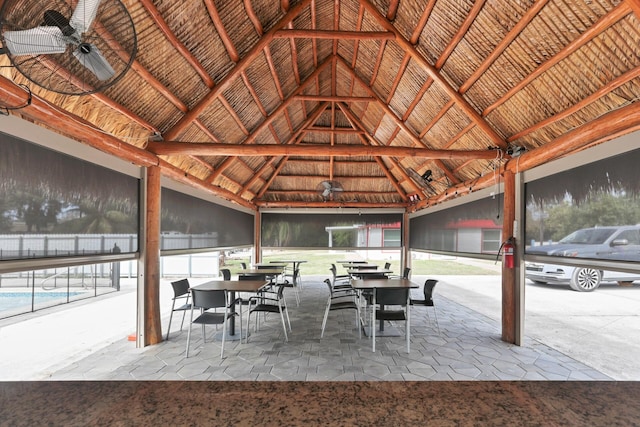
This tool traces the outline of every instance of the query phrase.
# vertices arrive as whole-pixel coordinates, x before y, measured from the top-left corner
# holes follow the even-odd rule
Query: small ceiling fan
[[[132,18],[120,0],[79,0],[73,10],[67,0],[5,0],[0,11],[0,53],[5,53],[18,71],[35,84],[52,91],[69,95],[82,95],[101,91],[114,84],[128,71],[135,57],[137,49],[137,39]]]
[[[342,192],[343,190],[341,184],[336,181],[332,180],[326,180],[328,181],[323,181],[318,185],[317,190],[326,202],[326,200],[333,200],[333,196],[335,192]]]

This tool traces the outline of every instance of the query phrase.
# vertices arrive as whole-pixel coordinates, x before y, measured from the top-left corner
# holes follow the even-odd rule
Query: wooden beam
[[[313,39],[336,40],[391,40],[395,39],[395,35],[389,31],[375,32],[328,30],[286,29],[282,29],[274,32],[274,38],[304,38]]]
[[[409,203],[388,203],[390,202],[378,203],[356,202],[351,201],[347,202],[335,201],[303,202],[289,201],[285,202],[275,201],[255,200],[255,205],[258,207],[283,208],[343,208],[347,207],[352,208],[361,208],[365,209],[370,208],[370,209],[377,208],[406,208]]]
[[[401,186],[396,178],[389,170],[385,163],[379,157],[374,157],[390,181],[397,191],[405,201],[408,200],[407,194]],[[351,125],[360,129],[364,130],[364,125],[354,112],[350,109],[348,105],[342,104],[338,104],[338,105],[349,121]],[[370,144],[374,142],[376,146],[384,146],[384,144],[377,140],[374,135],[366,134],[366,139],[364,136],[360,136],[361,141],[365,144]],[[409,178],[404,170],[394,158],[388,158],[388,161],[398,170],[405,180]],[[412,180],[409,180],[410,184],[414,187],[414,190],[420,190]]]
[[[481,113],[485,117],[541,75],[589,42],[616,23],[631,12],[627,4],[623,2],[580,35],[572,41],[551,58],[539,66],[522,80],[514,86],[495,102],[489,106]]]
[[[606,84],[599,89],[580,101],[570,107],[547,118],[509,137],[506,141],[512,142],[528,134],[565,118],[578,111],[621,86],[634,79],[640,77],[640,67],[636,67]]]
[[[495,150],[434,150],[430,149],[399,146],[365,146],[344,144],[340,145],[314,144],[295,145],[287,144],[227,144],[179,142],[149,142],[146,149],[158,155],[172,155],[187,154],[203,156],[348,156],[381,156],[404,157],[415,157],[431,159],[455,159],[459,160],[474,159],[492,159],[496,157]]]
[[[293,101],[293,97],[305,88],[309,84],[314,81],[316,76],[322,72],[331,62],[330,58],[328,58],[297,88],[291,96],[286,99],[264,121],[259,124],[245,140],[241,144],[251,144],[260,133],[271,125],[272,121],[281,113],[286,110],[289,104]],[[212,183],[226,168],[230,166],[234,159],[230,158],[224,160],[210,176],[207,180]]]
[[[140,0],[141,3],[151,17],[157,27],[165,36],[169,42],[185,59],[195,70],[203,81],[209,88],[213,88],[214,82],[206,70],[199,61],[183,43],[179,41],[159,12],[152,0]]]
[[[578,151],[595,143],[600,142],[629,133],[640,128],[640,103],[634,103],[601,116],[594,120],[570,131],[554,140],[534,150],[526,152],[518,157],[507,162],[504,168],[516,173],[525,171],[550,161]],[[453,197],[468,193],[473,189],[474,191],[494,185],[494,174],[486,174],[478,178],[472,179],[451,187],[444,193],[422,201],[411,208],[415,210],[439,203]]]
[[[222,21],[222,20],[213,0],[204,0],[205,5],[209,14],[222,42],[226,49],[229,56],[233,62],[238,62],[240,58],[238,52],[233,43]]]
[[[335,102],[371,102],[376,100],[372,97],[344,96],[332,95],[312,95],[300,94],[293,97],[298,100],[320,102],[324,101]]]
[[[484,6],[486,0],[476,0],[466,19],[464,21],[443,51],[435,64],[436,69],[441,69],[460,42],[465,36],[468,30]]]
[[[30,105],[20,110],[20,115],[30,120],[44,125],[48,128],[55,129],[61,134],[93,147],[99,150],[123,159],[140,166],[150,166],[158,164],[158,157],[142,149],[123,142],[117,138],[103,132],[87,121],[60,108],[32,94],[32,100]],[[5,105],[25,105],[29,96],[23,88],[17,85],[7,78],[0,76],[0,98]]]
[[[414,60],[416,60],[425,70],[430,77],[441,86],[446,93],[467,116],[478,125],[478,126],[489,138],[497,147],[506,148],[507,144],[501,136],[489,124],[439,73],[434,66],[430,64],[416,48],[397,30],[393,24],[389,22],[369,0],[361,0],[361,3],[384,29],[395,34],[395,41],[405,52],[409,52]]]
[[[437,0],[430,0],[425,6],[422,14],[414,30],[410,39],[411,44],[417,44],[421,34],[425,27]]]
[[[625,0],[629,7],[632,9],[636,16],[636,18],[640,20],[640,0]]]
[[[529,24],[538,14],[543,7],[547,4],[549,0],[537,0],[522,18],[509,32],[473,73],[460,87],[458,91],[462,94],[468,91],[471,86],[477,81],[513,41]]]
[[[230,70],[220,83],[209,92],[188,112],[170,129],[164,135],[165,139],[171,140],[175,139],[185,131],[198,116],[204,112],[215,99],[235,81],[237,77],[250,66],[253,61],[269,44],[273,39],[273,34],[280,29],[285,26],[299,14],[302,10],[308,6],[311,0],[301,0],[301,2],[294,6],[250,49],[246,56],[239,61],[234,68]]]
[[[313,126],[315,127],[310,127],[306,128],[307,133],[308,132],[333,133],[334,134],[363,134],[367,131],[351,128],[335,128],[333,129],[329,127],[317,127]]]
[[[640,126],[640,103],[635,103],[612,111],[574,129],[534,150],[525,153],[507,163],[506,168],[512,171],[523,171],[569,154],[604,138],[609,138],[629,131]]]
[[[162,174],[174,180],[183,183],[191,187],[219,197],[250,209],[255,209],[254,205],[228,190],[222,188],[218,186],[212,185],[202,180],[198,179],[181,169],[163,160],[160,160],[159,164],[162,168]]]

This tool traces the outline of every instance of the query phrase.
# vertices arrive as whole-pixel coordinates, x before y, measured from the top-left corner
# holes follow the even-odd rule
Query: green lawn
[[[301,274],[308,275],[325,275],[330,278],[330,264],[343,259],[358,260],[364,260],[353,252],[323,251],[284,251],[272,254],[265,254],[262,262],[268,262],[272,260],[306,260],[306,263],[301,264]],[[475,260],[473,265],[466,263],[462,260],[450,259],[412,259],[412,274],[421,275],[489,275],[500,274],[495,271],[494,261]],[[234,276],[241,268],[240,263],[244,262],[250,266],[250,258],[247,252],[246,254],[235,254],[226,258],[225,268],[229,268]],[[401,274],[399,260],[388,260],[391,264],[391,269],[396,274]],[[383,267],[387,260],[380,259],[365,260]],[[341,265],[337,265],[338,271],[344,270]],[[486,268],[481,267],[486,264]]]

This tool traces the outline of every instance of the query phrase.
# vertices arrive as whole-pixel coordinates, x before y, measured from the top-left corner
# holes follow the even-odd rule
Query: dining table
[[[376,269],[380,267],[376,264],[364,263],[358,263],[352,264],[344,263],[346,264],[342,264],[344,268],[349,269]]]
[[[190,287],[196,289],[208,291],[221,290],[225,291],[229,293],[229,301],[234,301],[236,298],[236,292],[241,292],[256,293],[265,286],[270,283],[265,280],[213,280]],[[229,319],[228,326],[229,330],[226,339],[229,340],[239,340],[241,335],[242,334],[236,334],[235,325],[235,316],[233,316]],[[235,313],[235,303],[231,308],[231,312]]]
[[[286,264],[284,265],[292,264],[292,269],[295,270],[299,268],[300,268],[300,264],[308,262],[307,260],[272,260],[274,261],[269,261],[270,264],[277,264],[275,265],[282,264]]]
[[[351,286],[359,293],[360,293],[366,290],[372,290],[372,308],[373,306],[372,320],[369,332],[365,326],[365,335],[370,336],[398,336],[401,334],[396,330],[389,330],[385,331],[384,325],[384,321],[381,320],[376,332],[373,320],[375,315],[376,299],[376,289],[419,288],[419,285],[406,278],[388,278],[384,279],[350,279]],[[407,310],[408,316],[410,312],[410,292],[407,299]]]
[[[348,269],[347,272],[350,276],[357,277],[361,279],[367,276],[376,276],[392,274],[394,272],[389,269],[359,269]]]

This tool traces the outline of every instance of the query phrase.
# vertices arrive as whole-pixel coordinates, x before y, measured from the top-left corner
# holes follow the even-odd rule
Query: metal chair
[[[357,294],[355,290],[349,290],[347,289],[335,291],[331,283],[331,279],[325,279],[325,283],[327,284],[329,291],[329,296],[322,324],[321,337],[322,338],[324,333],[329,312],[338,310],[351,309],[356,310],[356,326],[358,329],[360,339],[362,332],[360,326],[360,308],[357,302]]]
[[[220,269],[220,273],[223,277],[223,281],[224,279],[226,281],[231,280],[231,273],[229,269],[223,268],[225,269]]]
[[[345,288],[351,288],[350,281],[352,277],[348,274],[338,274],[335,264],[331,264],[330,270],[332,273],[332,285],[334,289]]]
[[[226,338],[227,326],[227,320],[236,314],[230,309],[237,301],[229,301],[229,293],[223,290],[205,290],[191,289],[192,301],[191,316],[187,339],[186,350],[186,357],[189,357],[189,349],[192,325],[195,323],[202,325],[203,342],[206,342],[206,336],[205,325],[210,324],[222,324],[223,328],[221,350],[221,359],[224,355],[224,347]],[[240,304],[240,341],[242,338],[242,307]],[[193,311],[198,308],[200,309],[200,314],[195,320],[193,317]],[[207,310],[217,308],[225,308],[224,312],[212,312]]]
[[[172,304],[171,312],[167,331],[166,340],[168,340],[172,321],[172,318],[175,311],[183,311],[183,316],[180,330],[182,330],[186,314],[186,311],[191,309],[189,289],[190,287],[188,279],[182,279],[177,281],[171,282],[174,294]],[[176,308],[176,303],[181,304]]]
[[[245,343],[248,342],[250,319],[252,313],[256,313],[256,325],[254,330],[258,330],[258,324],[257,313],[276,313],[280,315],[285,338],[285,342],[288,342],[287,328],[285,322],[285,315],[289,327],[289,331],[291,331],[291,325],[288,312],[283,294],[285,287],[281,284],[276,284],[275,287],[276,291],[275,292],[267,290],[261,292],[257,295],[250,298],[248,304],[249,312],[247,322],[247,327],[245,335]]]
[[[299,269],[295,269],[292,273],[284,273],[283,278],[284,282],[282,283],[285,287],[290,288],[294,290],[297,306],[299,306],[300,300],[298,287],[299,275]],[[288,280],[291,279],[291,281]]]
[[[433,293],[435,285],[438,283],[438,280],[432,279],[426,279],[423,289],[424,299],[411,299],[410,302],[413,305],[422,305],[428,307],[433,307],[435,323],[439,334],[440,332],[435,305],[433,299]],[[429,321],[431,321],[427,309],[426,313]]]
[[[375,353],[376,336],[375,338],[376,320],[387,321],[405,321],[405,333],[407,353],[410,353],[410,314],[409,309],[410,305],[409,300],[410,288],[374,288],[376,305],[384,308],[373,307],[371,323],[372,339],[372,349]],[[389,308],[389,306],[404,307],[400,309],[394,308]]]

